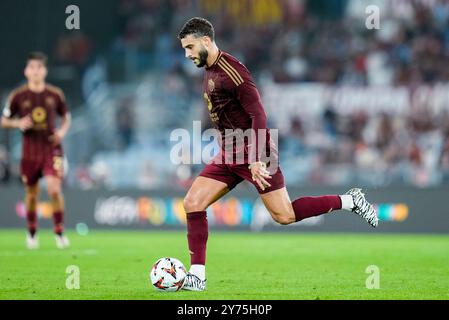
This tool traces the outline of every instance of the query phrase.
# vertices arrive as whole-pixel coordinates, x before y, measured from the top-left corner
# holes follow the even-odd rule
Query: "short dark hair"
[[[195,17],[188,20],[184,25],[178,35],[178,39],[182,39],[189,35],[193,35],[195,37],[208,36],[213,42],[214,40],[215,34],[213,25],[207,20],[203,18],[199,17]]]
[[[26,62],[28,63],[31,60],[36,60],[41,61],[46,67],[48,59],[46,54],[42,53],[43,52],[33,51],[35,52],[31,52],[28,54]]]

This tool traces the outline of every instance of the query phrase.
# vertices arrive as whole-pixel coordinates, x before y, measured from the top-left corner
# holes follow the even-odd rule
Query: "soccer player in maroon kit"
[[[343,209],[353,212],[365,219],[371,226],[377,227],[378,219],[375,209],[366,199],[359,188],[350,189],[345,195],[330,195],[315,197],[304,197],[291,201],[284,183],[283,175],[279,166],[273,163],[265,162],[260,150],[267,149],[271,155],[270,162],[276,162],[276,148],[273,144],[269,131],[266,126],[267,120],[258,90],[248,69],[234,57],[218,48],[214,40],[214,30],[212,24],[205,19],[196,17],[188,20],[182,28],[178,36],[185,51],[185,56],[193,61],[197,67],[204,67],[203,95],[212,121],[221,134],[223,142],[220,154],[211,162],[207,164],[193,183],[184,199],[184,206],[187,216],[187,232],[188,244],[191,257],[191,267],[183,285],[183,290],[198,291],[206,290],[205,266],[206,244],[208,237],[208,224],[206,214],[207,207],[227,193],[243,180],[247,180],[256,187],[264,204],[274,220],[284,226],[311,217]],[[249,141],[243,143],[243,148],[226,143],[226,137],[239,130],[253,130]],[[243,163],[234,160],[239,153],[243,155]]]
[[[37,229],[37,206],[39,194],[39,179],[45,177],[48,192],[53,208],[53,221],[57,247],[62,249],[69,246],[69,241],[63,233],[64,200],[61,188],[63,176],[63,151],[61,143],[70,126],[70,116],[63,93],[60,89],[45,83],[47,72],[47,58],[43,53],[34,52],[29,54],[24,72],[27,83],[12,92],[9,97],[1,119],[1,125],[5,128],[16,128],[22,130],[23,138],[21,168],[22,180],[25,186],[26,217],[28,229],[26,244],[29,249],[35,249],[40,247],[36,233]],[[60,127],[56,128],[56,116],[62,117]]]

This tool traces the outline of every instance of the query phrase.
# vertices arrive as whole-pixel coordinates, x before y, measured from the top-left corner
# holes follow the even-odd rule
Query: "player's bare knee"
[[[38,195],[35,193],[29,193],[31,194],[26,194],[26,199],[28,203],[33,204],[38,202]]]
[[[53,198],[58,198],[61,194],[61,189],[58,187],[51,186],[53,187],[49,187],[47,191],[48,191],[48,193],[49,197],[55,199]]]
[[[184,208],[186,212],[187,213],[192,212],[201,211],[205,210],[204,206],[201,200],[195,197],[186,196],[183,201]]]
[[[26,198],[30,201],[37,201],[38,195],[38,189],[36,188],[27,188],[25,194],[26,194]]]
[[[279,223],[281,225],[288,225],[292,223],[293,222],[291,218],[289,216],[282,214],[276,214],[272,216],[275,222]]]

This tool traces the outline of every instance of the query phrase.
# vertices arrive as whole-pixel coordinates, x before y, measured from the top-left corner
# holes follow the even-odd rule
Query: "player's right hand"
[[[49,141],[54,145],[56,146],[60,144],[62,144],[61,143],[63,139],[63,135],[60,131],[56,131],[54,134],[49,137]]]
[[[30,115],[28,115],[19,119],[18,127],[21,131],[25,131],[33,127],[33,122]]]
[[[258,161],[253,163],[248,167],[251,171],[253,181],[257,183],[261,190],[266,190],[264,189],[271,186],[271,184],[265,179],[270,179],[272,178],[266,168],[266,164],[263,162]]]

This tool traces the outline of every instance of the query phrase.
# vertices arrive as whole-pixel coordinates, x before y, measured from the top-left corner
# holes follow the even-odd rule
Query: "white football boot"
[[[202,280],[198,277],[192,273],[188,273],[185,278],[182,288],[183,290],[192,291],[204,291],[206,288],[206,280]]]
[[[33,237],[28,233],[27,232],[26,241],[26,247],[31,250],[38,249],[39,247],[39,241],[37,236],[36,235]]]
[[[59,249],[64,249],[69,247],[70,245],[70,243],[67,237],[63,235],[62,236],[56,235],[55,234],[56,246]]]
[[[354,205],[352,211],[364,219],[373,227],[377,227],[379,220],[376,211],[373,206],[373,205],[368,202],[365,198],[364,194],[360,188],[354,188],[345,193],[352,196]]]

